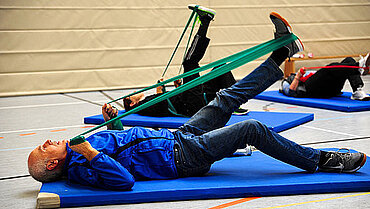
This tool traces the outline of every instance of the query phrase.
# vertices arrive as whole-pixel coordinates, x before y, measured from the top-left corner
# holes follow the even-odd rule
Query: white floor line
[[[39,107],[56,106],[70,105],[81,104],[86,104],[89,102],[80,101],[82,102],[73,102],[63,103],[47,104],[31,105],[16,106],[0,107],[0,110],[12,109],[25,108],[35,108]],[[103,102],[101,103],[107,102],[106,100],[103,100],[99,101],[91,101],[96,103]]]
[[[341,132],[334,131],[326,129],[318,128],[310,126],[304,125],[300,125],[303,127],[304,127],[317,130],[328,132],[333,133],[344,135],[345,135],[353,137],[361,137],[361,136],[350,134],[345,133]]]
[[[4,149],[0,149],[0,153],[2,151],[9,151],[20,150],[29,149],[33,149],[37,146],[32,146],[34,147],[28,147],[14,148]]]
[[[78,125],[66,126],[53,127],[49,127],[33,129],[16,130],[8,131],[1,131],[0,134],[9,133],[26,132],[30,132],[44,130],[56,129],[73,128],[79,127],[90,126],[90,124],[82,124]]]

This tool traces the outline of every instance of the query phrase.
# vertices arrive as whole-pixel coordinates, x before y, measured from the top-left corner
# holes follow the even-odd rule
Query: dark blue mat
[[[159,202],[167,201],[201,199],[243,197],[250,197],[323,193],[370,191],[370,163],[366,163],[358,172],[351,174],[324,173],[320,172],[312,174],[304,172],[299,169],[276,160],[259,152],[253,152],[252,156],[227,158],[217,162],[213,165],[209,174],[203,177],[192,177],[169,180],[162,180],[142,181],[136,182],[131,191],[110,191],[74,184],[68,184],[64,181],[49,183],[44,183],[41,188],[38,200],[38,205],[51,205],[64,207],[98,205],[130,203]]]
[[[344,92],[341,96],[334,97],[326,99],[314,98],[299,98],[289,97],[277,91],[265,91],[255,97],[257,99],[277,102],[291,104],[317,108],[333,110],[348,112],[365,111],[370,110],[370,101],[359,101],[350,99],[352,93],[348,92]]]
[[[262,112],[252,111],[245,115],[233,115],[229,121],[227,125],[234,124],[238,122],[250,119],[254,119],[259,121],[265,124],[272,130],[279,132],[296,126],[314,119],[314,114],[308,113],[298,113],[276,112]],[[137,126],[157,128],[177,128],[184,124],[189,118],[177,117],[157,117],[143,116],[136,114],[132,114],[128,116],[121,119],[123,126]],[[84,124],[100,124],[104,122],[102,115],[95,115],[95,116],[84,117]],[[120,114],[124,113],[120,110]]]

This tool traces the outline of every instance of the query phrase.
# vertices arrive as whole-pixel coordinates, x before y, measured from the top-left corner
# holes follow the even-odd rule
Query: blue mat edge
[[[370,180],[359,180],[355,178],[354,180],[343,179],[339,181],[319,183],[294,183],[293,185],[279,184],[264,186],[249,186],[216,188],[220,190],[222,194],[217,193],[214,188],[199,189],[194,192],[194,190],[178,190],[150,192],[135,193],[125,194],[120,191],[111,191],[111,193],[101,195],[104,200],[97,199],[95,195],[86,195],[82,200],[73,196],[63,195],[60,199],[60,207],[90,206],[97,205],[107,205],[107,201],[110,204],[120,204],[141,203],[154,202],[177,201],[181,200],[178,198],[180,195],[182,200],[207,199],[211,199],[249,197],[285,195],[313,194],[330,193],[353,192],[367,192],[370,188]],[[258,156],[260,155],[267,156],[259,151],[255,151],[254,154]],[[370,165],[367,164],[363,167],[368,171]],[[125,200],[121,200],[124,195],[130,196]],[[337,150],[334,148],[325,148],[322,150]],[[334,174],[337,175],[357,175],[355,174]],[[46,191],[42,191],[45,187],[41,187],[40,192],[48,192]],[[86,187],[79,185],[73,185],[71,186]],[[65,181],[60,181],[61,184],[65,184]],[[250,158],[250,156],[245,156],[242,158]],[[53,193],[59,196],[58,192]],[[350,152],[356,152],[358,151],[352,150]],[[358,174],[361,175],[361,169]],[[146,196],[150,193],[150,197]],[[67,187],[65,191],[69,190]]]
[[[236,198],[269,196],[284,195],[318,194],[327,193],[358,192],[365,192],[369,191],[370,185],[370,181],[359,181],[355,182],[346,182],[340,183],[340,188],[337,182],[334,187],[332,183],[305,184],[299,185],[291,185],[282,187],[281,185],[265,186],[261,187],[246,187],[220,188],[224,192],[221,194],[215,194],[215,188],[209,189],[199,190],[195,192],[193,190],[183,191],[166,191],[154,193],[150,193],[150,198],[144,193],[130,195],[130,198],[125,201],[114,196],[122,196],[122,194],[104,195],[110,198],[102,198],[105,200],[99,200],[94,196],[82,198],[86,201],[81,201],[81,199],[66,196],[60,198],[60,207],[73,207],[106,205],[109,201],[109,205],[114,204],[124,204],[143,203],[156,202],[179,201],[179,195],[181,195],[181,201],[192,200]],[[249,192],[249,190],[256,191],[258,188],[259,192]],[[143,201],[142,196],[146,196],[145,201]],[[272,191],[279,191],[279,195],[277,193]],[[212,193],[207,192],[210,189]]]
[[[352,112],[365,111],[370,110],[370,107],[362,106],[342,106],[330,104],[326,104],[318,103],[316,102],[315,98],[299,98],[289,97],[282,94],[280,98],[272,97],[269,95],[264,95],[265,92],[262,92],[262,93],[256,96],[255,99],[268,101],[272,101],[276,102],[303,106],[324,109],[334,110],[346,112]],[[302,101],[302,99],[311,99],[314,101],[310,103],[305,102],[307,101]],[[266,91],[267,93],[272,92],[278,92],[277,90],[275,91]],[[347,93],[349,92],[345,92],[343,93]]]
[[[281,125],[277,127],[272,127],[271,129],[276,132],[280,132],[294,127],[298,125],[295,124],[299,124],[300,125],[314,120],[314,114],[308,113],[307,114],[307,115],[297,120],[289,122],[283,125]]]
[[[297,126],[297,124],[300,125],[314,120],[314,114],[312,113],[291,113],[294,114],[300,114],[302,117],[294,121],[289,122],[275,127],[268,127],[272,130],[276,132],[280,132]],[[86,117],[84,117],[84,124],[93,124],[97,125],[102,123],[101,119],[97,119],[96,117],[101,115],[100,113],[99,115],[95,115]],[[122,118],[121,121],[122,122],[124,126],[134,126],[138,124],[134,124],[130,121],[124,121],[124,118]],[[173,128],[175,127],[163,125],[159,128]],[[180,126],[183,124],[177,123],[179,127]],[[253,112],[259,112],[257,111],[250,111]],[[144,126],[146,125],[140,125],[142,126],[146,127]],[[147,127],[152,127],[150,126],[146,126]],[[288,112],[283,112],[286,113]]]

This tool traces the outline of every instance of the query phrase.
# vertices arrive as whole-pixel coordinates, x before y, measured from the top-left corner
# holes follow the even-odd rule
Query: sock
[[[320,151],[320,156],[318,166],[322,166],[326,161],[327,163],[328,157],[326,157],[326,154],[329,152],[324,151]]]
[[[289,52],[289,49],[285,47],[282,47],[274,51],[273,52],[270,56],[271,59],[274,60],[275,63],[279,66],[283,63],[288,56]]]
[[[210,22],[212,20],[208,19],[210,18],[204,17],[200,20],[201,22],[200,26],[197,33],[197,34],[202,37],[206,37],[206,36]]]

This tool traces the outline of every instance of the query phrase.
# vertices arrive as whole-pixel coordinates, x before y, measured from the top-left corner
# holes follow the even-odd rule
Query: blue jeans
[[[175,132],[175,137],[177,140],[175,147],[175,158],[177,158],[177,168],[180,177],[202,175],[209,171],[211,164],[215,162],[231,155],[238,149],[244,148],[247,144],[252,145],[264,153],[284,162],[310,172],[316,171],[320,153],[315,149],[299,145],[289,140],[270,130],[263,124],[255,120],[249,120],[240,122],[229,126],[225,126],[235,109],[269,87],[283,76],[282,72],[272,59],[268,59],[247,76],[232,86],[218,93],[215,99],[200,110]]]

